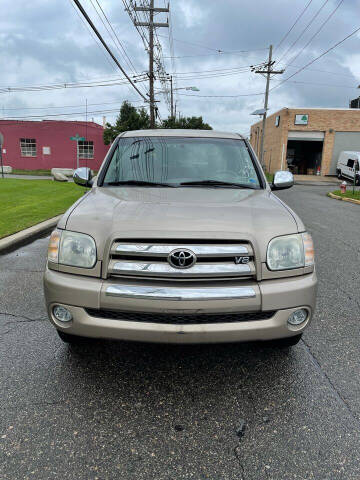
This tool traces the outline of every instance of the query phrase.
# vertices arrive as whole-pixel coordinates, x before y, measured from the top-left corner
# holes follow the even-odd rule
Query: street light
[[[253,115],[257,115],[261,116],[265,115],[266,111],[265,109],[260,109],[256,110],[252,113],[250,114]]]
[[[199,92],[200,90],[200,89],[194,86],[190,86],[192,87],[181,87],[173,89],[170,90],[172,91],[185,90]],[[158,91],[155,93],[166,93],[166,91]]]
[[[173,93],[174,91],[183,90],[198,92],[201,90],[199,88],[195,86],[185,87],[173,88],[173,78],[170,74],[165,80],[170,81],[171,104],[171,117],[174,117],[174,108]],[[160,92],[155,92],[158,93],[166,93],[166,91],[158,91]]]

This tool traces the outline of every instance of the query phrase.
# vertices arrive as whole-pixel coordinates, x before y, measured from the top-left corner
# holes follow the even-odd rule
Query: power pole
[[[158,8],[154,6],[154,0],[149,0],[149,6],[134,6],[135,12],[149,12],[149,22],[134,21],[134,25],[137,27],[147,27],[149,30],[149,89],[150,115],[150,128],[153,129],[155,128],[156,111],[156,102],[154,94],[154,32],[155,28],[162,27],[169,27],[168,21],[160,23],[161,22],[154,22],[154,13],[169,12],[169,7]]]
[[[154,64],[154,43],[153,39],[154,35],[154,0],[150,0],[149,25],[149,85],[150,107],[150,128],[153,129],[155,128],[155,108],[154,87],[154,74],[153,70]]]
[[[272,55],[273,47],[274,46],[270,45],[269,50],[269,55],[268,62],[264,64],[263,69],[254,69],[253,71],[257,74],[261,74],[266,76],[266,86],[264,106],[264,111],[262,125],[261,145],[260,150],[260,163],[264,168],[264,148],[265,134],[267,113],[268,107],[269,89],[270,85],[271,75],[282,74],[284,73],[284,69],[276,71],[273,68],[275,61],[272,60]]]
[[[173,119],[174,115],[174,110],[173,93],[173,78],[171,74],[170,79],[171,95],[171,116]]]

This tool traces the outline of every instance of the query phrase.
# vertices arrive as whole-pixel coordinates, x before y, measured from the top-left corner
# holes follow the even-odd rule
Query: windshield
[[[120,139],[109,163],[103,181],[103,185],[120,185],[128,182],[134,186],[138,182],[146,182],[154,184],[166,184],[166,186],[179,186],[186,183],[195,184],[199,182],[199,186],[227,186],[242,186],[246,188],[260,188],[260,181],[244,140],[211,138],[163,137],[128,137]]]

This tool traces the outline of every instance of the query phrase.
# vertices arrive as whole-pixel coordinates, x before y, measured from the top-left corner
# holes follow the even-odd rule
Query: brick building
[[[314,108],[284,108],[267,117],[266,124],[265,149],[264,162],[267,170],[273,173],[277,170],[290,168],[295,174],[305,174],[312,175],[319,171],[321,175],[335,175],[338,157],[340,152],[346,150],[360,151],[360,109]],[[258,156],[260,152],[262,120],[251,126],[250,141]]]
[[[77,162],[77,142],[79,151],[79,166],[87,165],[91,168],[97,170],[101,164],[109,148],[103,141],[103,127],[93,122],[45,120],[41,121],[28,121],[0,120],[0,132],[4,135],[3,154],[3,164],[14,168],[31,170],[40,169],[50,169],[54,167],[71,168],[76,168]],[[78,135],[86,139],[78,142],[69,138]]]

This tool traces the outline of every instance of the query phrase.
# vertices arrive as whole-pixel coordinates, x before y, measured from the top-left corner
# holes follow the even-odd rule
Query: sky
[[[251,72],[250,67],[266,61],[270,43],[274,46],[275,69],[285,68],[284,74],[272,77],[269,101],[269,113],[284,107],[348,107],[349,100],[360,95],[360,31],[290,79],[285,80],[359,27],[360,0],[256,0],[250,1],[228,0],[170,0],[170,28],[157,28],[158,38],[161,44],[166,72],[174,75],[176,108],[182,116],[200,116],[216,130],[235,131],[246,135],[258,117],[250,116],[253,111],[264,106],[265,77]],[[55,119],[84,120],[87,102],[88,119],[102,123],[104,114],[109,122],[114,122],[122,101],[129,100],[136,106],[147,105],[131,85],[98,86],[89,88],[64,88],[36,91],[1,91],[2,88],[89,82],[105,84],[117,81],[124,76],[91,32],[71,0],[18,0],[11,2],[0,0],[0,118]],[[148,70],[148,57],[144,45],[121,0],[80,0],[83,6],[128,74],[135,77]],[[159,93],[157,97],[161,118],[168,117],[169,110],[163,94]],[[110,36],[101,19],[113,34],[98,8],[100,4],[120,42]],[[136,83],[145,96],[148,89],[148,83]],[[157,14],[156,21],[165,22],[167,14]],[[155,0],[155,5],[163,7],[166,0]],[[185,87],[198,87],[198,92],[188,91]],[[173,40],[173,49],[170,48],[169,35]],[[164,88],[157,81],[157,91]],[[300,15],[297,24],[289,31]]]

